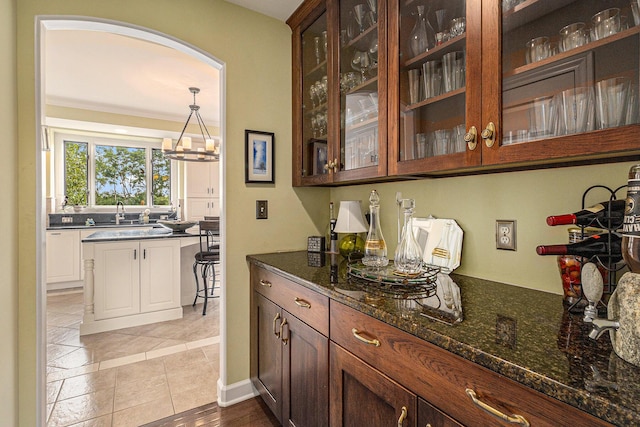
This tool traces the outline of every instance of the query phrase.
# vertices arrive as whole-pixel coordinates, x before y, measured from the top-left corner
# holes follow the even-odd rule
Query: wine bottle
[[[536,248],[537,255],[574,255],[590,259],[594,256],[599,256],[603,261],[610,256],[611,262],[617,262],[622,259],[621,244],[622,239],[620,235],[613,233],[601,233],[578,242],[569,244],[547,245],[541,245]]]
[[[596,225],[602,228],[609,228],[614,230],[621,226],[623,222],[625,204],[625,200],[615,200],[602,202],[574,213],[546,217],[547,224],[551,226],[574,224],[582,226],[592,226]]]
[[[640,273],[640,163],[631,167],[629,172],[628,179],[626,206],[624,214],[624,223],[622,229],[623,236],[622,239],[622,255],[629,269],[633,273]]]
[[[334,213],[334,206],[333,202],[330,202],[329,222],[327,226],[325,234],[326,236],[326,248],[328,252],[333,253],[337,253],[337,241],[338,235],[334,231],[337,220]]]

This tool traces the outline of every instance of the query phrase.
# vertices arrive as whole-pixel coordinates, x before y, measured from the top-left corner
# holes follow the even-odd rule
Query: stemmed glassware
[[[370,10],[368,14],[369,20],[371,25],[375,25],[377,22],[377,0],[367,0],[367,6],[368,4]]]
[[[362,34],[364,30],[365,8],[364,4],[359,4],[354,7],[354,17],[356,22],[358,26],[358,34]]]

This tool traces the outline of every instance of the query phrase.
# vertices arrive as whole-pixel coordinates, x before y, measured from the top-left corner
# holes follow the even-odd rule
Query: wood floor
[[[224,408],[219,408],[215,402],[144,425],[143,427],[242,427],[248,426],[255,427],[271,427],[281,425],[259,397],[258,397]]]

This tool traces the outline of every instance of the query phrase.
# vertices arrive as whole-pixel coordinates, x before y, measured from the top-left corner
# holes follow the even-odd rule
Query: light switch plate
[[[268,219],[268,201],[266,200],[257,200],[256,203],[256,219]]]

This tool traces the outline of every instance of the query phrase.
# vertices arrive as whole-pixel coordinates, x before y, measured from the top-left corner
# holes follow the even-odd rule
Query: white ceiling
[[[184,122],[190,111],[189,107],[194,98],[187,88],[194,86],[201,89],[196,99],[205,122],[218,126],[220,121],[219,71],[212,66],[175,49],[132,37],[107,32],[69,29],[55,29],[46,31],[44,65],[46,103],[50,105]],[[294,12],[303,0],[225,0],[284,21]]]

